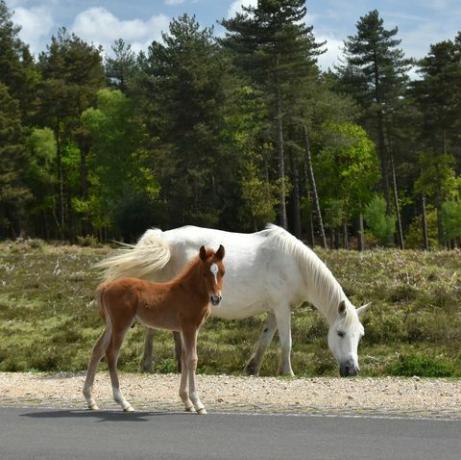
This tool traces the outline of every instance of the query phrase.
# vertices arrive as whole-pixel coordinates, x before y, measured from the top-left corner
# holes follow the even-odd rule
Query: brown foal
[[[120,390],[117,368],[118,356],[125,334],[136,319],[148,327],[175,331],[179,331],[182,339],[182,366],[179,395],[185,406],[186,411],[196,410],[198,414],[206,414],[205,408],[197,395],[195,378],[197,363],[197,337],[199,329],[210,313],[210,302],[214,305],[218,305],[222,299],[221,292],[224,273],[223,259],[225,252],[222,244],[216,252],[201,247],[198,255],[172,281],[164,283],[155,283],[135,278],[122,278],[103,283],[97,288],[96,299],[106,323],[106,328],[95,344],[89,364],[83,392],[90,409],[98,409],[92,394],[93,385],[97,366],[105,353],[111,379],[114,399],[126,411],[134,411],[133,407],[123,396]]]

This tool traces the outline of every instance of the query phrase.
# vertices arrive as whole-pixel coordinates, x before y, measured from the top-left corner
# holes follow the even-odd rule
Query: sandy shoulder
[[[199,375],[198,382],[201,398],[209,411],[233,411],[334,413],[359,414],[363,413],[461,418],[461,379],[383,378],[356,378],[352,379],[326,378],[299,378],[291,379],[268,377],[255,377],[211,376]],[[85,375],[58,374],[54,375],[31,373],[0,373],[0,405],[8,405],[82,408],[86,407],[81,391]],[[121,385],[125,396],[137,409],[182,411],[178,395],[179,374],[159,375],[121,374]],[[99,373],[96,378],[95,395],[101,408],[117,408],[112,399],[110,383],[107,373]]]

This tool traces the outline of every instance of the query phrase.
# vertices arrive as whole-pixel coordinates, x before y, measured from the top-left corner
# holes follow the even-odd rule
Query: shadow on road
[[[20,414],[21,417],[40,418],[77,418],[96,419],[100,421],[135,422],[147,422],[152,417],[171,415],[183,415],[179,413],[142,411],[129,412],[100,410],[99,411],[81,410],[54,410],[52,411],[43,411]]]

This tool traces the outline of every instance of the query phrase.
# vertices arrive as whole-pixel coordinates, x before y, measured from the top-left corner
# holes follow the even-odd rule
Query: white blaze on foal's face
[[[219,270],[219,269],[216,263],[212,263],[210,267],[210,272],[214,275],[215,281],[216,285],[218,281],[217,278],[217,277]]]

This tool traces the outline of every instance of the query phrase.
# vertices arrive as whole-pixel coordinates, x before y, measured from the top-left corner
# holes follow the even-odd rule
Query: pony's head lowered
[[[343,377],[358,375],[359,367],[357,350],[360,339],[364,336],[364,328],[359,318],[370,304],[368,304],[356,309],[348,299],[341,301],[338,307],[336,319],[330,326],[328,336],[328,341],[329,347],[340,367],[340,375]]]
[[[199,255],[202,265],[202,271],[211,304],[215,306],[219,305],[222,299],[221,290],[222,290],[223,278],[225,272],[224,267],[223,260],[225,253],[224,247],[220,245],[217,251],[208,250],[203,246],[200,247]]]

